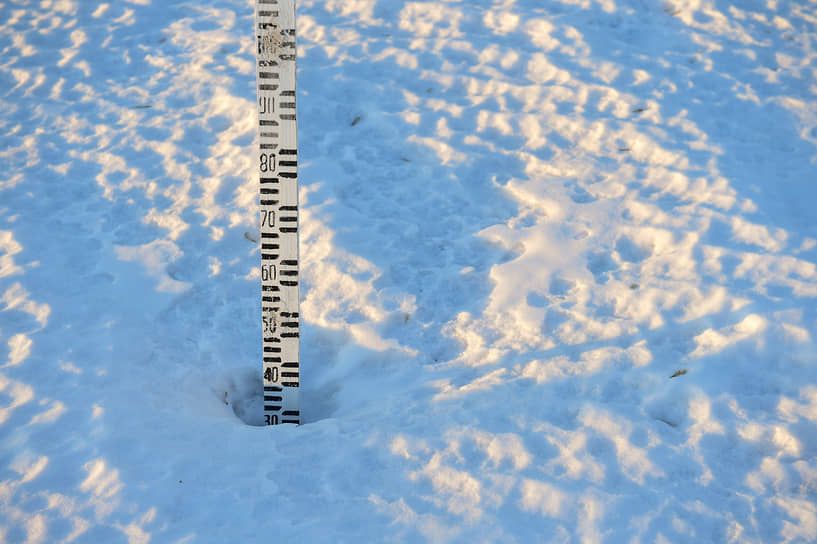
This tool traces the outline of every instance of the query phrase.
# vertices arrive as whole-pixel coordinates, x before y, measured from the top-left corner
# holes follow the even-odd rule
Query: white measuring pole
[[[297,148],[296,87],[295,0],[256,0],[256,55],[260,145],[259,154],[261,225],[260,229],[263,341],[264,418],[267,425],[286,423],[300,424],[299,388],[299,276]]]

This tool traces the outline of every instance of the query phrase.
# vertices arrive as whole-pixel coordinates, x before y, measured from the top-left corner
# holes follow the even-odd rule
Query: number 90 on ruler
[[[295,0],[256,0],[256,52],[259,142],[258,169],[259,174],[263,350],[264,424],[300,423],[299,390],[299,330],[300,326],[299,305],[298,189],[297,166],[296,69],[295,24]]]

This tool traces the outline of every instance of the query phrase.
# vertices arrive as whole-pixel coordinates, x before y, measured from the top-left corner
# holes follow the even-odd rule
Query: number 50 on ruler
[[[299,392],[299,270],[296,91],[295,0],[256,0],[256,54],[259,127],[259,153],[261,265],[263,344],[264,419],[266,424],[300,423]]]

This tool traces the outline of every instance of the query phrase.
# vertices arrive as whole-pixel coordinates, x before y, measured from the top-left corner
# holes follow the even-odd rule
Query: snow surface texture
[[[817,1],[497,0],[493,1],[301,0],[298,5],[302,287],[302,426],[261,427],[261,353],[253,3],[238,0],[85,2],[76,0],[0,0],[0,542],[107,542],[813,542],[817,528]]]

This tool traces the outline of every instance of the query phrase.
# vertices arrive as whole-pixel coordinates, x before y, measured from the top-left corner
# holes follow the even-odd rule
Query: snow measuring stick
[[[261,223],[260,229],[263,342],[264,424],[300,423],[299,394],[299,266],[296,92],[295,0],[256,0],[256,54],[259,125],[259,167]]]

